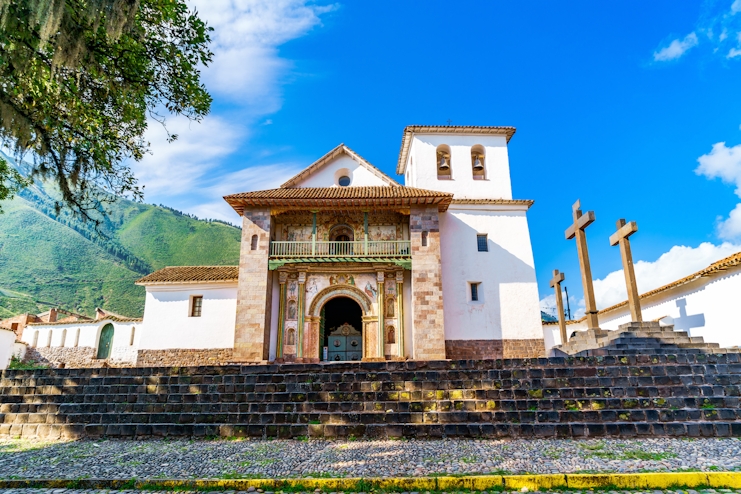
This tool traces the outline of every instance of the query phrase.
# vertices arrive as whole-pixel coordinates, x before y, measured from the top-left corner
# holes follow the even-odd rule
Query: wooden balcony
[[[411,242],[407,240],[385,241],[271,241],[270,246],[270,268],[274,269],[284,264],[300,262],[389,262],[407,267],[411,267]]]

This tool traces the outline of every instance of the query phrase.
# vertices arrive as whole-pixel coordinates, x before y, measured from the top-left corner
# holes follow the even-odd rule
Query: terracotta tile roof
[[[701,270],[690,275],[640,295],[640,299],[651,297],[660,293],[702,278],[714,276],[730,268],[734,267],[741,266],[741,251],[728,257],[718,261]],[[599,311],[599,314],[606,313],[627,305],[629,301],[624,301]],[[584,321],[587,317],[584,317],[572,323]],[[556,323],[543,323],[546,324],[558,324]]]
[[[73,320],[50,322],[36,322],[27,324],[27,326],[42,326],[65,325],[76,325],[80,326],[85,325],[98,325],[105,321],[116,322],[142,322],[143,318],[134,318],[126,317],[110,316],[98,320],[94,320],[89,318],[72,321]]]
[[[406,127],[403,132],[402,142],[396,170],[397,174],[404,175],[405,171],[409,148],[413,134],[446,134],[469,135],[505,135],[507,144],[516,132],[516,128],[511,126],[433,126],[411,125]]]
[[[136,281],[136,285],[180,284],[211,282],[229,282],[238,280],[238,266],[173,266],[163,268],[152,273]]]
[[[344,154],[350,157],[386,183],[391,186],[400,186],[400,184],[363,158],[344,144],[340,144],[296,175],[281,185],[281,188],[292,187],[304,178],[309,176],[316,171],[339,156]]]
[[[444,211],[451,202],[453,194],[449,193],[403,186],[351,186],[347,187],[297,188],[283,188],[241,193],[229,195],[223,198],[241,215],[245,207],[284,206],[304,208],[379,208],[408,207],[418,205],[437,205],[440,211]]]

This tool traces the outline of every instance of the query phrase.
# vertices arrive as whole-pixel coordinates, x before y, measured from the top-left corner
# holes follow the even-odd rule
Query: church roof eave
[[[446,211],[454,196],[449,193],[403,186],[390,187],[386,186],[363,186],[357,187],[283,188],[240,193],[223,197],[241,216],[246,208],[269,207],[287,207],[297,209],[317,210],[326,209],[389,209],[425,206],[437,206],[439,211]]]

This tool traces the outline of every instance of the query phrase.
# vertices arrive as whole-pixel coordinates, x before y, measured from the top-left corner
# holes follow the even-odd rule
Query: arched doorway
[[[108,323],[101,330],[99,338],[97,354],[96,358],[101,359],[106,359],[110,357],[113,337],[114,333],[114,328],[112,324]]]
[[[360,361],[363,357],[363,349],[362,320],[363,312],[361,306],[354,300],[348,297],[339,296],[326,302],[322,308],[322,319],[320,326],[324,330],[320,337],[322,351],[321,359],[325,360],[325,347],[327,348],[326,355],[326,361]]]

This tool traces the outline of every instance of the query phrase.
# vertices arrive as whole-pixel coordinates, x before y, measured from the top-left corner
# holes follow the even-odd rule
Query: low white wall
[[[508,210],[496,205],[486,206],[471,206],[451,205],[448,211],[440,215],[441,250],[445,331],[445,340],[498,339],[538,339],[543,337],[533,256],[525,210]],[[470,301],[469,282],[480,282],[479,302]],[[488,252],[479,252],[477,245],[477,234],[488,234]]]
[[[145,350],[233,348],[235,331],[237,283],[219,284],[150,285],[146,287],[144,322],[139,349]],[[201,317],[190,317],[190,298],[197,295],[203,296],[202,313]]]
[[[690,283],[666,290],[641,300],[643,319],[647,321],[660,319],[662,324],[673,324],[675,329],[686,331],[693,337],[703,337],[705,342],[716,343],[725,348],[741,345],[741,318],[739,318],[739,294],[741,294],[741,268],[736,267],[725,271],[722,275],[701,278]],[[625,306],[599,315],[600,328],[608,330],[614,330],[631,320],[629,309]],[[560,343],[557,325],[543,325],[544,334],[548,343],[548,333],[552,334],[556,345]],[[576,324],[567,325],[567,331],[569,335],[574,331],[587,329],[584,321]]]
[[[97,352],[101,331],[108,323],[114,326],[114,334],[111,349],[111,359],[126,362],[136,362],[136,350],[142,335],[142,321],[120,322],[105,319],[97,321],[41,324],[34,324],[26,326],[21,337],[21,341],[34,348],[51,348],[62,347],[67,348],[92,347]],[[133,345],[131,340],[132,328],[134,335]]]
[[[16,333],[10,330],[0,329],[0,369],[7,369],[15,350],[15,345]]]

